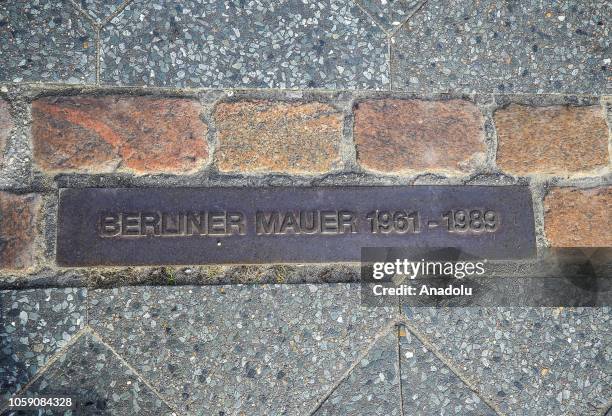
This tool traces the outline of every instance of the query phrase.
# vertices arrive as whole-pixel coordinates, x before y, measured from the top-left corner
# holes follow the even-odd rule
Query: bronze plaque
[[[366,186],[360,187],[175,188],[60,189],[57,243],[57,261],[61,266],[268,263],[359,262],[362,247],[455,247],[470,255],[491,259],[516,259],[535,256],[534,220],[530,190],[523,186]]]

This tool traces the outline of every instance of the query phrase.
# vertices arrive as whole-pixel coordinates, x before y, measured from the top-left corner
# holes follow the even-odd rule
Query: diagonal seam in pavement
[[[73,335],[68,342],[55,353],[49,359],[43,366],[39,368],[35,375],[23,386],[13,393],[12,398],[28,390],[40,377],[46,373],[48,369],[52,367],[59,358],[67,354],[74,344],[84,335],[88,334],[88,326],[86,325]],[[8,401],[4,403],[0,403],[0,414],[3,414],[8,409],[9,403]]]
[[[485,396],[476,386],[471,380],[471,378],[465,374],[453,362],[453,361],[441,353],[430,340],[415,327],[410,322],[406,317],[401,318],[401,323],[437,358],[465,385],[473,392],[488,406],[499,416],[507,416],[494,401]]]
[[[314,416],[316,413],[322,406],[325,402],[344,381],[348,378],[351,373],[368,354],[376,343],[379,340],[394,330],[398,322],[394,320],[390,322],[372,338],[371,342],[363,349],[359,355],[330,389],[316,404],[312,411],[308,413],[310,416]]]
[[[415,7],[413,11],[402,21],[400,25],[399,25],[389,34],[390,38],[397,34],[397,32],[403,28],[410,19],[415,15],[427,4],[429,0],[424,0],[416,7]]]
[[[146,378],[145,378],[118,353],[111,345],[104,341],[101,335],[97,334],[88,324],[86,328],[89,334],[97,341],[104,346],[115,355],[120,362],[125,366],[141,381],[170,409],[173,411],[173,414],[178,415],[179,413],[177,409],[168,402]]]

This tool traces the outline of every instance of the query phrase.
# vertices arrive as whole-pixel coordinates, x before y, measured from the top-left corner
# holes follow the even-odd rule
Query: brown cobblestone
[[[370,100],[357,104],[354,109],[355,117],[354,134],[357,148],[358,160],[363,168],[384,172],[398,172],[412,170],[418,170],[431,172],[442,171],[454,171],[463,172],[471,170],[475,162],[482,161],[486,150],[483,131],[484,119],[478,108],[473,104],[465,100],[434,101],[386,99],[384,100]]]
[[[200,118],[201,106],[191,99],[109,96],[104,97],[81,96],[77,97],[54,97],[37,100],[32,105],[32,128],[35,162],[46,171],[107,172],[126,169],[139,173],[152,173],[157,172],[182,173],[196,170],[202,167],[208,158],[207,127]]]
[[[576,188],[554,188],[550,190],[545,199],[545,233],[552,247],[612,247],[612,186],[581,190]]]
[[[513,104],[503,109],[496,111],[494,116],[498,139],[497,165],[505,172],[520,175],[535,173],[552,174],[563,174],[591,170],[595,168],[605,166],[609,163],[608,146],[608,130],[602,110],[599,106],[579,107],[560,106],[542,107],[532,107]]]
[[[36,233],[40,203],[40,197],[32,194],[28,195],[15,195],[4,192],[0,192],[0,269],[20,269],[27,268],[33,265],[35,256],[34,243]]]
[[[217,160],[219,171],[309,173],[326,172],[338,166],[340,161],[339,148],[342,139],[343,117],[341,112],[326,104],[317,102],[279,102],[259,100],[219,104],[215,111],[215,121],[218,132],[219,142]]]

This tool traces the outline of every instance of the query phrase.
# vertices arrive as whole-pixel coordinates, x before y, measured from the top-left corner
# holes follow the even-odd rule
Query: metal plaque
[[[61,189],[60,196],[57,243],[57,263],[63,266],[194,264],[225,263],[294,263],[359,262],[362,247],[454,247],[469,255],[491,259],[515,259],[535,256],[535,246],[533,210],[529,188],[521,186],[378,186],[374,187],[323,187],[217,188]]]

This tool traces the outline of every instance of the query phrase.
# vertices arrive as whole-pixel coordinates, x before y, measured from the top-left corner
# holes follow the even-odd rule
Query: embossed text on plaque
[[[375,187],[268,188],[243,188],[61,189],[60,196],[57,255],[58,263],[68,266],[174,264],[359,261],[361,247],[456,247],[471,255],[494,259],[524,258],[535,254],[535,241],[531,197],[527,187],[515,186],[383,186]]]

